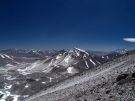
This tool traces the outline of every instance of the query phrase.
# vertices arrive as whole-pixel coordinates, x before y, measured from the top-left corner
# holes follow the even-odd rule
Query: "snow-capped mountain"
[[[124,54],[122,54],[115,52],[110,52],[109,54],[100,56],[93,56],[102,64],[106,62],[112,61],[114,59],[119,57],[123,55]]]
[[[89,51],[90,54],[92,54],[92,56],[98,60],[101,64],[107,62],[112,61],[112,60],[121,56],[129,52],[131,50],[125,49],[117,49],[117,50],[105,52],[99,51]]]
[[[10,55],[0,53],[0,67],[8,66],[12,64],[17,64],[17,62],[15,62],[13,56],[8,56]]]
[[[44,53],[42,51],[38,50],[32,50],[18,49],[6,49],[4,50],[0,50],[0,54],[1,53],[14,56],[15,57],[43,57],[44,55]]]
[[[96,59],[89,55],[89,53],[81,49],[77,48],[72,48],[74,49],[66,50],[62,50],[58,52],[54,55],[51,57],[41,61],[37,61],[33,63],[29,66],[24,69],[20,69],[18,70],[22,72],[23,73],[27,73],[40,72],[42,71],[47,73],[52,72],[56,72],[56,70],[59,71],[63,70],[63,72],[73,73],[74,71],[76,74],[77,70],[79,72],[80,70],[80,72],[91,68],[99,65],[100,63],[100,62],[96,60]]]
[[[78,60],[79,61],[82,62],[82,63],[80,64],[84,64],[83,67],[83,68],[87,67],[88,68],[93,67],[93,65],[101,64],[108,61],[112,60],[117,57],[122,55],[129,51],[126,49],[119,49],[111,52],[93,51],[87,51],[87,52],[81,49],[77,48],[72,48],[74,49],[64,49],[59,51],[57,50],[44,50],[46,51],[38,50],[34,50],[16,49],[12,49],[0,50],[0,66],[3,66],[11,64],[11,65],[20,63],[24,62],[25,63],[33,63],[34,67],[36,63],[34,62],[42,62],[40,63],[45,65],[40,67],[46,67],[48,61],[48,65],[55,66],[62,66],[66,67],[73,66],[75,63],[76,65],[74,66],[75,68],[77,64]],[[82,68],[79,63],[78,64],[80,65],[76,68]],[[84,60],[86,61],[82,61],[84,62],[81,61]],[[85,64],[86,66],[84,66]]]
[[[122,54],[124,54],[128,52],[129,52],[129,50],[125,48],[121,49],[118,49],[113,52],[116,52]]]
[[[5,67],[7,65],[15,65],[19,63],[21,64],[22,63],[32,63],[38,60],[42,60],[45,59],[50,56],[57,52],[57,50],[49,50],[51,51],[47,50],[45,51],[39,50],[35,50],[31,49],[33,50],[18,49],[6,49],[4,50],[0,50],[0,67]]]

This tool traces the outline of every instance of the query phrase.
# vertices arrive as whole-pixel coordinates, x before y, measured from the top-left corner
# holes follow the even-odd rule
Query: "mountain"
[[[122,54],[115,52],[111,52],[106,55],[98,56],[94,56],[101,64],[111,61],[117,58],[122,56],[124,54]]]
[[[130,51],[131,50],[129,50],[125,48],[121,49],[118,49],[113,52],[115,52],[120,54],[124,54]]]
[[[131,51],[114,60],[101,65],[95,69],[91,69],[84,72],[80,74],[74,76],[56,84],[55,86],[52,86],[45,90],[32,96],[27,99],[23,100],[26,101],[71,101],[130,101],[128,100],[134,101],[135,97],[135,72],[135,51]]]
[[[0,54],[1,53],[14,56],[15,57],[29,57],[27,58],[34,57],[40,57],[40,58],[45,56],[50,54],[45,54],[45,52],[40,50],[32,50],[18,49],[13,49],[15,48],[11,49],[0,50]]]
[[[7,49],[3,50],[0,50],[0,67],[5,67],[7,65],[14,65],[24,63],[32,63],[38,60],[42,60],[45,59],[50,56],[56,53],[58,51],[56,50],[44,50],[46,51],[38,50],[33,50],[17,49]]]
[[[117,58],[122,56],[126,54],[121,54],[114,51],[108,52],[97,52],[99,51],[94,52],[86,51],[82,49],[76,48],[71,48],[73,49],[53,50],[47,50],[43,51],[39,50],[32,50],[14,49],[0,50],[0,100],[3,99],[9,101],[23,101],[24,99],[37,93],[47,89],[58,84],[71,78],[78,75],[82,75],[82,73],[93,70],[97,70],[99,66],[103,65],[107,62],[112,61]],[[131,51],[131,53],[127,52],[130,54],[134,54]]]
[[[106,55],[110,53],[110,51],[96,51],[90,50],[86,50],[90,55],[95,56],[102,56]]]
[[[63,50],[59,51],[53,55],[53,56],[41,61],[37,61],[33,63],[28,67],[27,67],[24,69],[19,69],[19,71],[26,74],[27,73],[40,72],[42,71],[47,73],[52,72],[60,71],[67,72],[72,73],[73,71],[80,72],[84,71],[85,70],[99,65],[101,63],[98,61],[90,55],[85,51],[81,49],[77,48],[72,48],[74,49],[67,50]]]
[[[13,57],[5,54],[1,54],[0,52],[0,67],[10,64],[17,64],[13,61]]]
[[[111,61],[116,58],[120,57],[125,54],[129,52],[131,50],[126,49],[122,48],[124,49],[117,49],[113,51],[95,51],[87,50],[90,55],[98,60],[101,64]]]
[[[87,68],[91,68],[96,65],[98,65],[97,66],[106,62],[111,61],[116,58],[121,56],[129,50],[125,49],[120,49],[113,51],[109,52],[95,51],[91,51],[89,50],[85,51],[81,49],[77,48],[72,48],[74,49],[65,49],[58,51],[60,50],[44,50],[46,51],[40,50],[34,50],[16,49],[12,49],[0,50],[0,67],[15,67],[20,64],[22,65],[18,67],[25,67],[27,68],[23,70],[25,71],[29,70],[29,72],[34,70],[35,67],[37,72],[45,69],[45,71],[51,71],[51,69],[56,71],[56,69],[59,70],[63,70],[62,66],[65,67],[66,67],[65,70],[67,69],[67,66],[71,66],[72,69],[75,70],[77,69],[77,71],[83,71]],[[36,68],[38,66],[39,69]],[[70,61],[67,60],[69,59]],[[66,62],[68,61],[69,63]],[[32,67],[33,69],[30,68]],[[80,53],[80,57],[79,55]],[[86,54],[83,54],[84,53]],[[30,66],[27,66],[28,65]],[[49,65],[51,66],[48,66]]]

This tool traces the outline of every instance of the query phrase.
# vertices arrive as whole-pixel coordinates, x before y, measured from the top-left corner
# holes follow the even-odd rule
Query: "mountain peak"
[[[89,53],[82,49],[78,48],[74,48],[70,50],[69,49],[69,53],[73,53],[77,55],[78,56],[82,55],[89,56]]]

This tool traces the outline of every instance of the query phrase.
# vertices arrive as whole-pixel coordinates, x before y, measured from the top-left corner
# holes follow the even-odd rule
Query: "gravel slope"
[[[116,79],[120,74],[126,73],[130,75],[135,71],[135,54],[131,55],[122,57],[113,61],[114,62],[110,62],[98,67],[85,72],[72,78],[54,86],[50,88],[45,91],[41,92],[36,95],[31,97],[31,98],[24,100],[27,101],[134,101],[135,99],[135,87],[134,80],[129,76],[128,78],[130,79],[123,79],[125,80],[124,83],[120,84],[119,83]]]

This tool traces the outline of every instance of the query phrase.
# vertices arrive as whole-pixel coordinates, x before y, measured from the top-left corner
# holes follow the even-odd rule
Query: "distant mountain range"
[[[13,64],[17,64],[19,62],[33,62],[37,60],[46,59],[47,57],[51,57],[56,56],[54,55],[64,52],[62,51],[67,51],[71,49],[55,50],[44,50],[46,51],[38,50],[33,50],[17,49],[6,49],[4,50],[0,50],[0,66],[1,66],[5,65],[9,63]],[[113,59],[114,57],[118,55],[118,56],[127,52],[129,51],[126,49],[117,49],[117,50],[109,52],[99,51],[93,51],[87,50],[87,54],[88,52],[89,56],[94,57],[98,57],[98,58],[102,57],[103,60]]]

